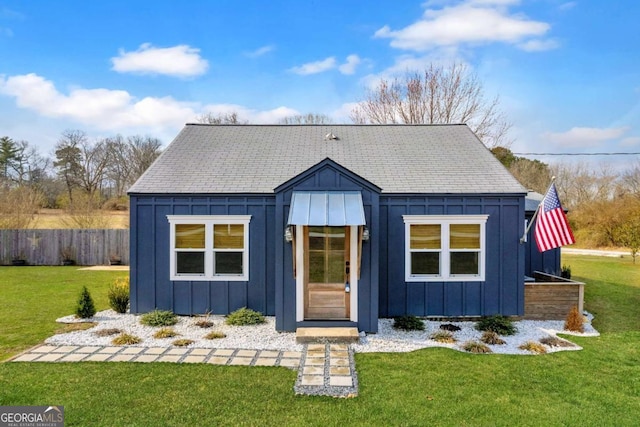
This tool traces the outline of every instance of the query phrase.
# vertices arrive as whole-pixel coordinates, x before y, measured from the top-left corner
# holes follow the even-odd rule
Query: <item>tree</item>
[[[621,246],[629,249],[634,263],[635,264],[640,248],[640,211],[636,211],[633,215],[628,218],[625,222],[616,227],[614,235],[616,243]]]
[[[198,123],[218,125],[227,124],[238,124],[243,125],[248,123],[247,121],[243,121],[239,120],[239,117],[237,112],[234,111],[230,113],[220,113],[216,115],[214,113],[210,112],[201,115],[196,118]]]
[[[0,139],[0,178],[7,180],[11,179],[10,178],[10,170],[15,167],[16,164],[19,160],[19,155],[20,151],[17,145],[11,138],[5,136]]]
[[[160,155],[162,143],[157,138],[143,137],[138,135],[126,137],[126,141],[122,136],[118,135],[107,140],[107,147],[110,152],[110,160],[106,171],[105,176],[111,183],[116,197],[123,196],[127,188],[133,184],[155,160]]]
[[[494,155],[511,173],[525,188],[544,194],[548,187],[551,180],[551,174],[549,165],[538,160],[532,160],[514,155],[511,150],[505,147],[498,146],[491,149]]]
[[[499,97],[489,100],[485,98],[483,86],[478,77],[463,64],[454,63],[447,67],[432,64],[422,72],[409,72],[402,78],[395,78],[392,82],[382,78],[377,86],[366,94],[365,99],[352,110],[351,118],[354,123],[391,124],[395,123],[414,124],[440,124],[467,123],[471,129],[488,147],[508,146],[512,143],[507,140],[507,133],[511,126],[499,108]]]
[[[299,115],[289,116],[284,118],[279,121],[280,124],[289,125],[316,124],[332,124],[332,119],[328,116],[324,114],[308,113],[304,115]]]
[[[64,180],[67,190],[70,203],[73,199],[73,189],[79,186],[81,181],[82,169],[82,153],[80,147],[81,144],[87,141],[87,136],[83,131],[77,130],[65,130],[61,138],[56,145],[55,150],[56,159],[53,164],[57,169],[59,176]]]

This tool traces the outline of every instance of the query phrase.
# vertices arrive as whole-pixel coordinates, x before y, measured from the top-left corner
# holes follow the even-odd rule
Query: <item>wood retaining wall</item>
[[[584,283],[561,278],[543,273],[535,272],[534,274],[535,282],[529,282],[525,283],[525,318],[535,320],[565,320],[567,315],[573,306],[578,306],[579,313],[582,313],[584,308],[583,304],[584,298]]]
[[[129,229],[20,229],[18,230],[0,230],[0,265],[11,265],[14,259],[21,258],[25,260],[27,265],[59,265],[63,263],[64,253],[68,252],[77,265],[109,265],[112,257],[119,257],[122,265],[129,265]]]

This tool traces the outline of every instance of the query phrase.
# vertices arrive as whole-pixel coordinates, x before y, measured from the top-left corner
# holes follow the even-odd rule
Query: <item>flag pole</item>
[[[552,175],[551,181],[547,190],[544,195],[542,200],[539,204],[531,220],[528,224],[525,230],[523,235],[520,239],[520,244],[523,244],[525,240],[527,235],[535,221],[539,212],[540,208],[543,204],[544,200],[544,198],[551,188],[551,187],[554,183],[557,177],[553,176]]]

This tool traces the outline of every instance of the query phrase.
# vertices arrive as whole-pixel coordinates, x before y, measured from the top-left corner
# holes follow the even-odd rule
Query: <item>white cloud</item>
[[[378,86],[381,79],[392,80],[397,77],[403,77],[407,73],[422,72],[432,65],[446,67],[450,66],[453,62],[471,67],[468,63],[458,57],[455,51],[443,50],[439,49],[436,54],[432,54],[420,56],[408,55],[401,55],[395,58],[394,64],[378,73],[367,75],[361,79],[364,86],[372,89]]]
[[[323,60],[307,63],[300,66],[295,66],[289,69],[290,72],[301,75],[308,75],[320,73],[327,71],[336,67],[336,61],[335,57],[329,57]]]
[[[113,65],[112,69],[118,72],[124,73],[129,72],[143,74],[159,74],[180,77],[190,77],[204,74],[208,68],[208,62],[199,55],[200,50],[186,45],[181,45],[165,48],[160,48],[154,47],[149,43],[144,43],[135,51],[131,52],[127,52],[121,49],[118,57],[111,58]]]
[[[533,39],[527,41],[523,43],[516,45],[521,49],[528,52],[534,52],[551,50],[557,48],[560,44],[556,40],[550,39],[543,40],[541,39]]]
[[[246,121],[252,124],[272,124],[277,123],[283,118],[300,114],[297,110],[287,107],[282,106],[269,110],[261,111],[248,108],[241,105],[233,104],[209,104],[201,108],[203,112],[210,113],[214,116],[223,115],[233,113],[237,113],[240,121]]]
[[[483,44],[497,42],[512,44],[521,44],[531,37],[541,37],[549,31],[550,25],[544,22],[532,20],[521,14],[510,14],[508,6],[517,2],[513,0],[468,0],[452,6],[445,6],[440,9],[427,8],[421,20],[399,30],[393,30],[387,25],[375,32],[374,37],[391,39],[390,46],[406,50],[423,51],[445,46],[449,47],[464,44]]]
[[[264,55],[275,50],[275,46],[273,45],[267,45],[259,48],[255,50],[250,52],[246,52],[245,54],[247,57],[256,58]]]
[[[569,10],[577,6],[577,2],[575,1],[570,1],[560,5],[558,8],[559,10],[564,11]]]
[[[13,37],[14,33],[13,32],[10,28],[4,27],[0,27],[0,36]]]
[[[362,61],[359,56],[355,54],[352,54],[346,57],[346,62],[338,67],[340,73],[347,75],[351,75],[355,73],[357,67]]]
[[[631,147],[640,146],[640,137],[628,137],[622,139],[620,145],[626,147]]]
[[[629,130],[629,127],[607,128],[573,127],[569,131],[557,133],[547,132],[542,135],[545,139],[562,146],[569,147],[596,147],[602,143],[620,138]]]

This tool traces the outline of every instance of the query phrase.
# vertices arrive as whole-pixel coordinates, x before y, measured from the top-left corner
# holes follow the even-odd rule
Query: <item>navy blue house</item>
[[[206,313],[225,314],[244,306],[276,317],[276,329],[290,332],[301,326],[356,326],[360,331],[377,332],[377,318],[404,315],[447,317],[493,315],[523,316],[524,307],[525,246],[519,243],[525,227],[525,190],[465,125],[212,125],[188,124],[129,192],[131,199],[131,313],[142,313],[158,308],[185,315]]]

